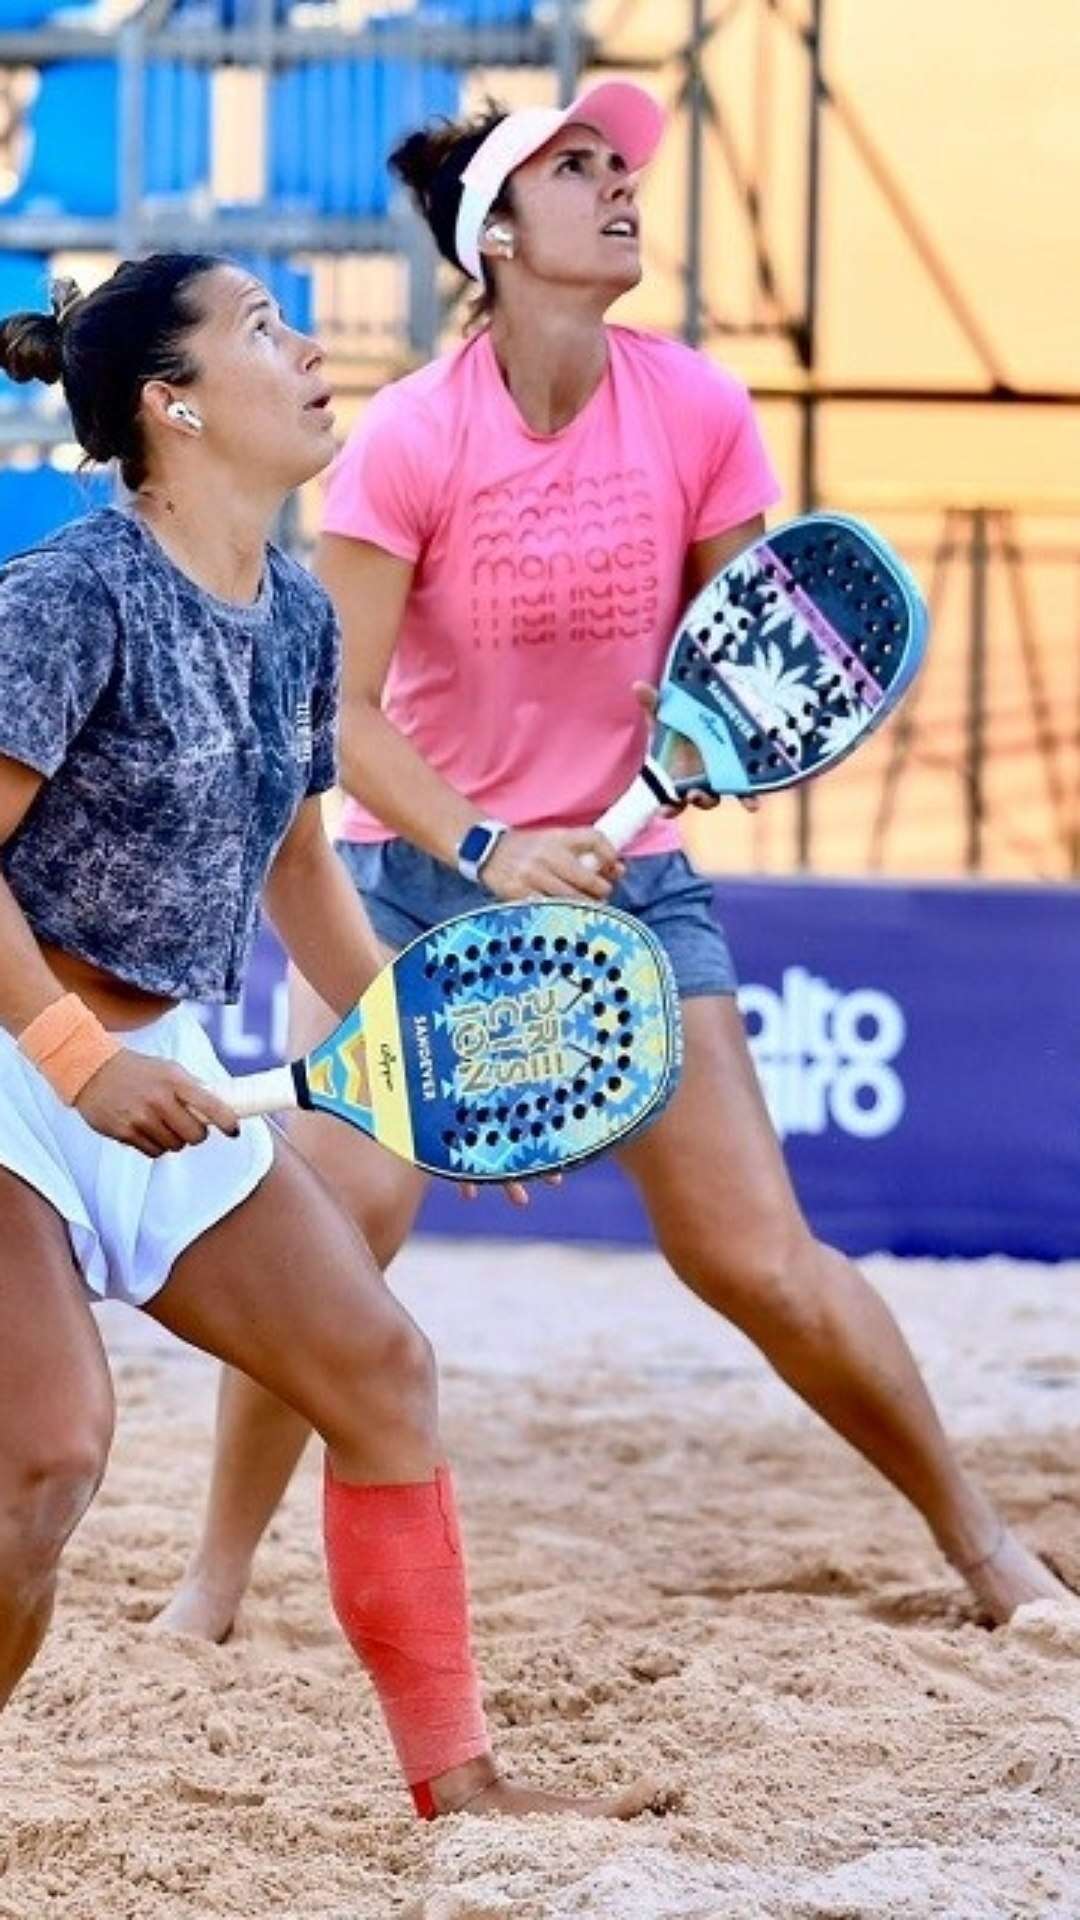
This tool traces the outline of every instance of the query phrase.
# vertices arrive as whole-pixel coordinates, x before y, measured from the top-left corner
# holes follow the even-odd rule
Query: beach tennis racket
[[[674,1088],[681,1062],[681,1033],[676,985],[663,949],[642,923],[617,910],[557,901],[501,903],[453,918],[408,945],[381,971],[334,1034],[302,1059],[280,1068],[233,1079],[217,1090],[241,1118],[298,1107],[334,1114],[429,1173],[470,1181],[500,1181],[542,1175],[588,1159],[627,1138],[659,1114]]]
[[[927,611],[912,575],[882,539],[855,518],[823,512],[801,517],[771,531],[722,568],[694,599],[670,648],[659,690],[659,701],[644,767],[631,786],[595,824],[617,850],[628,843],[655,814],[700,789],[718,796],[764,793],[798,784],[840,762],[886,719],[910,684],[926,651]]]

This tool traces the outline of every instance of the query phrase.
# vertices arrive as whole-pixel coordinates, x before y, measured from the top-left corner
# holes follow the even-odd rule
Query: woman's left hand
[[[706,810],[718,807],[723,796],[704,788],[691,788],[685,795],[681,804],[663,808],[664,815],[675,818],[687,804]],[[659,691],[647,682],[633,682],[633,690],[639,702],[651,719],[655,718],[659,702]],[[687,741],[685,749],[685,768],[680,765],[678,756],[673,770],[676,778],[692,777],[701,767],[700,759],[691,743]],[[756,812],[760,804],[759,796],[752,794],[739,796],[740,804],[749,812]]]

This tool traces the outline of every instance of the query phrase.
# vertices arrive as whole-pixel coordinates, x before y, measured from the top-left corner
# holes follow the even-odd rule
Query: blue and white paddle
[[[658,708],[642,772],[595,824],[617,849],[627,844],[655,814],[695,790],[743,796],[786,788],[827,770],[852,752],[895,709],[926,652],[927,614],[918,586],[904,565],[881,538],[854,518],[822,511],[779,526],[728,563],[695,597],[670,648],[659,690]]]

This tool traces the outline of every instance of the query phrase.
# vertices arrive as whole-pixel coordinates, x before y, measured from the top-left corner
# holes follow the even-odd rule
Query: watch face
[[[491,828],[476,823],[466,832],[459,846],[458,859],[472,864],[481,859],[488,849],[495,836]]]

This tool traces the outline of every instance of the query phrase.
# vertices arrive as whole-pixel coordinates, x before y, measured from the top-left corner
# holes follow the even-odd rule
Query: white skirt
[[[75,1110],[64,1105],[6,1032],[0,1030],[0,1164],[40,1193],[66,1221],[76,1262],[91,1296],[144,1304],[162,1288],[178,1255],[249,1196],[268,1171],[273,1161],[273,1136],[262,1119],[243,1121],[238,1139],[211,1130],[205,1142],[151,1159],[137,1150],[96,1133]],[[187,1007],[177,1007],[147,1026],[121,1034],[123,1045],[149,1056],[175,1061],[201,1082],[212,1087],[227,1077],[200,1022]]]

